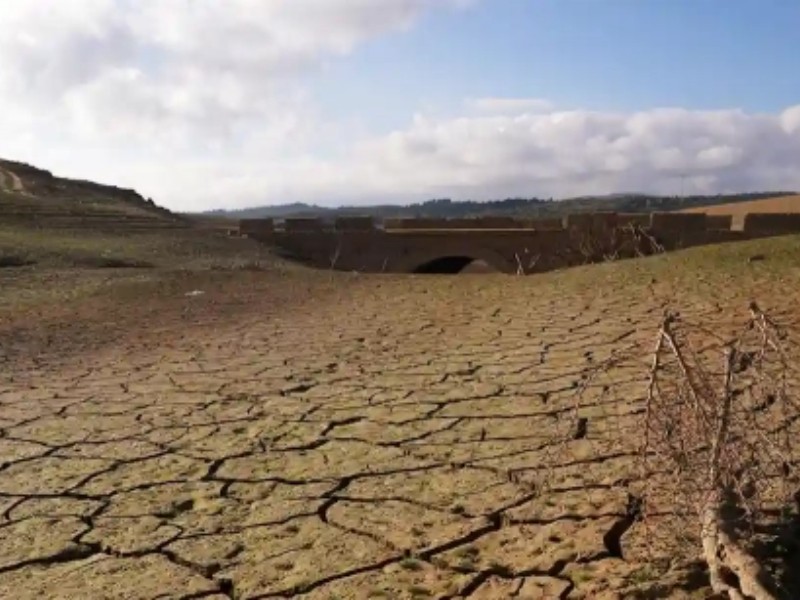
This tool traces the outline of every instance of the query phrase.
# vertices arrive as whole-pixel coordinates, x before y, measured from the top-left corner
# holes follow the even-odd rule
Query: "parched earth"
[[[599,400],[584,413],[583,430],[556,447],[554,432],[568,420],[575,396],[591,370],[624,345],[652,338],[665,307],[674,306],[703,322],[740,318],[753,298],[790,319],[800,305],[797,273],[760,277],[665,267],[661,258],[636,266],[608,265],[530,278],[474,275],[454,278],[334,275],[299,272],[177,276],[163,286],[145,286],[134,296],[96,295],[77,306],[52,305],[0,321],[0,598],[311,598],[706,598],[703,580],[674,564],[656,572],[641,550],[643,533],[630,520],[629,492],[636,448],[635,423],[642,410],[642,373],[631,368],[607,373],[620,393],[612,407]]]

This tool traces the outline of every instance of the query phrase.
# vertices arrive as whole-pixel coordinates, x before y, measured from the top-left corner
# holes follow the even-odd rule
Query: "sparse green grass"
[[[50,230],[0,224],[0,306],[7,310],[19,311],[45,304],[70,304],[98,293],[114,292],[122,299],[136,297],[142,285],[176,281],[190,273],[202,273],[206,281],[222,280],[230,274],[245,271],[263,271],[286,273],[304,269],[276,258],[269,248],[248,239],[230,238],[218,232],[206,230],[169,230],[122,234],[115,234],[89,231]]]
[[[467,557],[476,558],[480,553],[480,549],[474,546],[464,546],[456,551],[456,556],[463,557]]]
[[[586,568],[578,569],[570,573],[570,579],[576,584],[585,583],[591,581],[594,577],[594,573],[590,570]]]
[[[89,235],[85,238],[64,234],[21,236],[19,231],[6,232],[10,247],[45,256],[50,252],[62,260],[64,256],[103,256],[103,251],[111,249],[110,256],[120,256],[130,260],[151,260],[156,268],[134,272],[52,268],[53,278],[35,280],[29,294],[59,294],[61,298],[78,298],[113,286],[116,294],[132,303],[139,293],[145,302],[148,296],[141,293],[152,282],[175,281],[201,281],[198,285],[219,287],[220,295],[230,295],[224,285],[226,281],[255,281],[260,275],[215,271],[207,265],[223,265],[234,258],[258,256],[261,250],[240,244],[240,240],[222,240],[204,232],[208,239],[195,232],[122,236]],[[794,237],[695,249],[649,259],[594,266],[528,278],[487,278],[486,290],[497,283],[515,291],[545,289],[569,292],[583,287],[590,293],[617,294],[626,299],[631,287],[641,297],[643,288],[655,280],[657,285],[667,285],[687,293],[708,280],[762,278],[765,282],[786,281],[789,285],[800,278],[796,257],[800,254],[800,238]],[[428,563],[409,557],[400,562],[402,587],[413,583],[429,585],[435,593],[419,585],[404,590],[421,599],[439,593],[442,582]],[[471,545],[465,545],[452,551],[463,566],[491,569],[496,574],[514,576],[513,569],[500,562],[487,562],[493,553]],[[23,280],[38,269],[22,268],[0,275],[0,305],[25,286],[15,284],[18,272]],[[604,574],[601,566],[594,574],[587,565],[570,575],[575,582],[587,582]],[[303,573],[290,562],[279,562],[273,567],[287,578],[315,573]],[[629,576],[632,582],[648,582],[659,579],[657,574],[643,568]],[[560,554],[582,539],[576,536],[577,541],[561,538],[549,540]],[[445,575],[472,582],[474,575],[465,578],[455,568],[433,562]],[[543,500],[549,506],[574,504],[568,496],[551,495]],[[187,283],[177,283],[163,292],[182,301]],[[436,523],[419,519],[412,530],[416,536],[435,527]],[[275,290],[285,282],[271,277],[258,294],[268,287]],[[298,524],[287,524],[282,528],[286,534],[295,535],[301,533]],[[766,260],[751,264],[747,259],[755,253],[763,254]],[[460,515],[468,512],[462,505],[452,503],[452,512]],[[371,597],[398,597],[382,590],[374,590]],[[435,279],[426,292],[441,285]],[[298,595],[308,583],[296,585]],[[309,550],[314,541],[309,541],[301,547]],[[162,305],[154,302],[155,310],[162,311]],[[175,506],[174,513],[189,509]],[[206,269],[199,277],[194,269]],[[425,478],[429,489],[433,479]],[[479,506],[468,511],[478,514]],[[772,295],[772,284],[765,288]],[[553,531],[565,537],[564,531]],[[297,544],[309,538],[304,535]],[[245,432],[234,429],[238,436]],[[626,303],[614,304],[626,308]],[[371,582],[359,585],[376,585]]]
[[[311,281],[319,274],[335,290],[347,275],[313,270],[278,259],[267,247],[251,240],[227,237],[224,233],[208,230],[168,230],[121,234],[113,234],[90,231],[47,230],[0,224],[0,260],[16,265],[35,264],[0,268],[0,323],[36,313],[40,308],[82,305],[82,301],[99,296],[109,297],[121,306],[151,298],[167,296],[181,300],[188,290],[224,290],[227,285],[254,277],[246,271],[265,271],[265,276],[284,275],[299,281]],[[599,294],[626,294],[633,302],[649,296],[651,287],[660,296],[674,297],[676,306],[690,303],[691,297],[712,298],[723,288],[727,296],[745,309],[749,300],[758,300],[767,310],[771,300],[800,286],[800,236],[785,236],[694,248],[659,256],[580,267],[523,278],[503,276],[484,276],[487,283],[529,290],[544,289],[566,296],[592,297]],[[455,501],[449,510],[455,514],[466,515],[466,508]],[[547,497],[545,504],[552,507],[556,503]],[[752,256],[762,256],[763,260],[749,261]],[[152,268],[119,268],[138,265]]]
[[[480,550],[473,546],[466,546],[455,551],[455,554],[459,561],[457,567],[460,570],[470,572],[477,570],[477,561],[480,554]]]
[[[53,230],[4,225],[0,225],[0,256],[18,256],[35,263],[41,267],[114,268],[137,266],[185,269],[244,269],[273,268],[279,263],[269,249],[251,240],[228,237],[218,232],[206,230],[156,230],[138,233],[122,233],[116,234],[87,230]]]
[[[676,283],[690,283],[705,287],[713,280],[719,281],[735,278],[741,282],[775,279],[800,278],[800,234],[696,247],[640,259],[632,259],[586,266],[540,275],[541,280],[568,287],[590,288],[606,282],[610,285],[652,285]],[[759,256],[764,259],[753,262],[749,259]]]
[[[311,585],[312,581],[310,580],[303,579],[293,587],[296,594],[303,594],[308,590]]]
[[[415,572],[423,570],[423,566],[421,562],[413,558],[407,557],[400,562],[400,566],[407,571],[411,571]]]
[[[427,598],[432,596],[431,591],[424,587],[416,585],[409,587],[409,592],[412,598]]]
[[[514,572],[512,568],[498,561],[494,560],[489,563],[489,567],[493,572],[498,574],[504,577],[514,577]]]
[[[467,513],[466,509],[463,505],[459,504],[456,504],[452,506],[451,511],[453,514],[459,515],[463,515]]]
[[[632,572],[629,576],[629,580],[633,583],[639,585],[658,580],[659,576],[654,567],[650,565],[645,565]]]

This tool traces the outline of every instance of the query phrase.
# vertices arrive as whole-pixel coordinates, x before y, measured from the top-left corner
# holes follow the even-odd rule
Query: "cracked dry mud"
[[[550,457],[553,426],[567,418],[574,392],[590,369],[626,342],[651,336],[664,308],[677,293],[673,285],[630,284],[623,295],[592,284],[562,284],[558,275],[520,279],[492,276],[446,278],[295,275],[248,274],[211,286],[204,297],[152,296],[141,302],[94,301],[86,311],[53,322],[2,331],[5,353],[0,382],[0,598],[467,598],[619,598],[643,563],[631,553],[620,556],[619,524],[626,518],[627,484],[636,440],[620,438],[605,409],[587,412],[583,432],[565,446],[546,494],[537,494],[536,484]],[[610,373],[625,394],[616,414],[634,417],[642,406],[641,373]],[[719,316],[729,307],[708,291],[685,297],[683,308],[700,320]],[[738,310],[749,291],[725,299]],[[781,301],[791,308],[799,294],[787,290]],[[667,597],[688,597],[677,584]]]

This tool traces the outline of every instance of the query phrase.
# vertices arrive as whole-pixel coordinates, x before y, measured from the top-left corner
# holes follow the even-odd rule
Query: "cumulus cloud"
[[[713,193],[739,190],[800,188],[800,134],[798,105],[775,115],[751,114],[738,110],[694,111],[683,109],[660,109],[624,114],[583,110],[528,112],[433,120],[417,117],[409,128],[362,144],[355,155],[361,161],[370,161],[387,189],[408,189],[418,193],[450,186],[455,197],[495,197],[507,195],[529,195],[564,196],[638,190],[675,194],[684,182],[688,192]]]
[[[800,189],[800,133],[793,120],[800,107],[792,107],[776,115],[752,114],[737,110],[703,111],[663,109],[624,114],[576,110],[431,119],[417,114],[407,128],[374,138],[356,141],[348,153],[336,160],[323,160],[310,155],[262,164],[253,161],[236,165],[227,163],[185,164],[174,170],[169,196],[180,197],[183,182],[212,180],[205,190],[212,205],[214,198],[224,198],[227,206],[242,206],[270,200],[274,202],[308,201],[326,204],[418,201],[434,197],[483,199],[519,196],[562,197],[628,191],[642,191],[667,194],[690,193],[721,193],[752,190]],[[143,179],[157,178],[159,169],[140,173]]]
[[[293,131],[288,122],[296,122],[297,109],[304,110],[299,76],[322,66],[327,58],[349,54],[359,43],[386,32],[408,28],[423,11],[438,7],[466,5],[465,0],[231,0],[70,0],[0,1],[0,98],[6,103],[29,106],[78,138],[94,139],[98,135],[196,146],[198,141],[230,138],[255,124],[270,131]],[[314,118],[310,111],[302,120]]]
[[[68,3],[58,0],[0,0],[3,18],[0,22],[1,65],[3,78],[25,86],[22,92],[29,92],[40,86],[42,90],[59,91],[85,83],[105,70],[138,66],[154,79],[192,68],[208,72],[231,70],[235,72],[252,71],[264,78],[293,73],[317,64],[324,56],[348,54],[360,42],[388,31],[408,28],[423,11],[439,7],[469,5],[469,0],[261,0],[169,0],[72,0]]]
[[[800,105],[776,114],[754,114],[737,110],[697,111],[675,108],[619,113],[562,109],[541,99],[492,97],[465,99],[462,113],[446,117],[412,116],[415,106],[409,106],[409,125],[401,130],[366,136],[348,124],[323,119],[318,108],[326,99],[312,96],[309,81],[328,61],[342,59],[369,39],[410,28],[427,10],[464,8],[471,0],[73,0],[0,0],[0,156],[22,159],[66,174],[133,186],[170,207],[186,210],[298,201],[332,204],[422,200],[433,196],[482,199],[516,195],[563,196],[631,190],[676,193],[683,178],[687,192],[717,192],[771,188],[800,188]]]

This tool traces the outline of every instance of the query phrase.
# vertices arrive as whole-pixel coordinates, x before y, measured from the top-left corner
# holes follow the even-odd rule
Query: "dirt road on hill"
[[[14,173],[0,167],[0,190],[5,190],[20,193],[26,191],[20,178]]]

